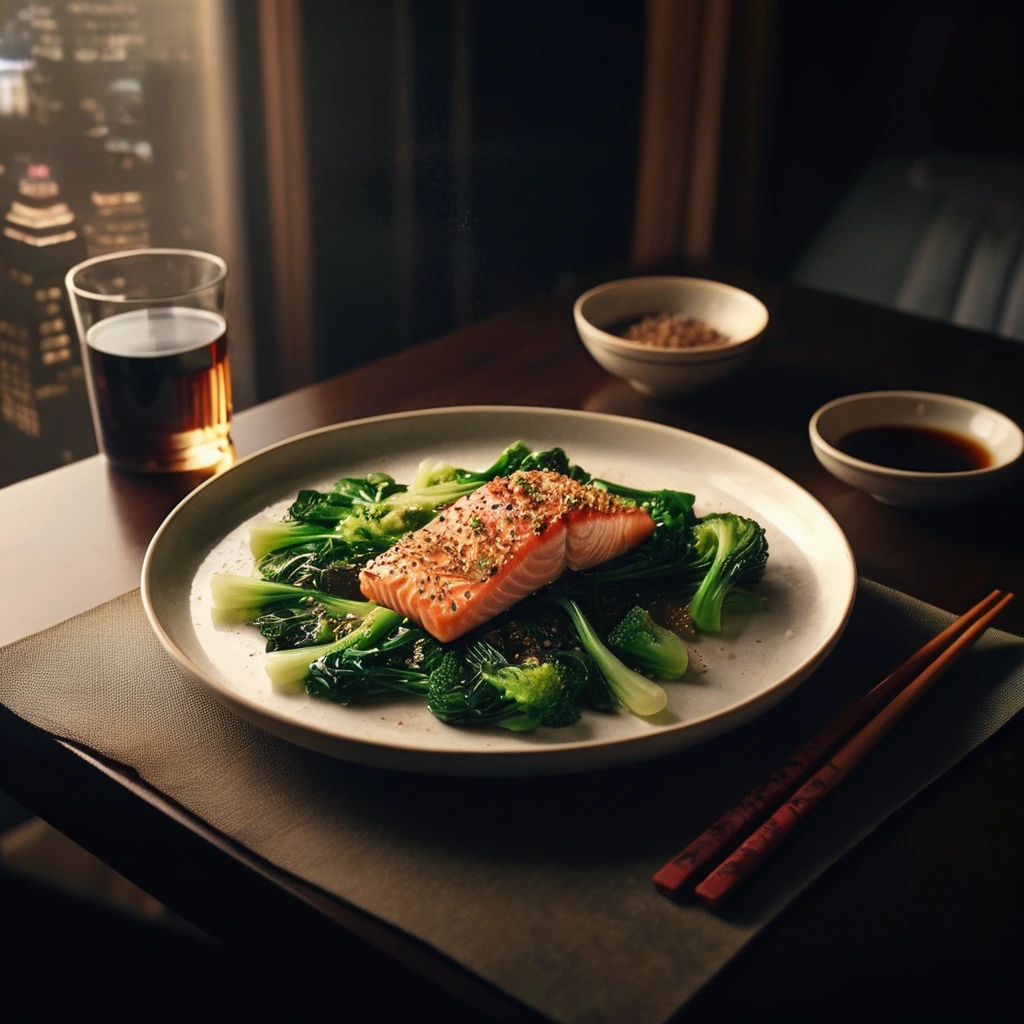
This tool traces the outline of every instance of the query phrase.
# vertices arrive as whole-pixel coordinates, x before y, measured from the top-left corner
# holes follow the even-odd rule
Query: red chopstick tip
[[[694,893],[700,902],[713,909],[717,909],[728,891],[730,886],[723,887],[715,883],[715,876],[710,876],[694,889]]]
[[[660,893],[670,898],[676,897],[681,891],[692,872],[689,867],[683,867],[673,861],[661,868],[653,877],[653,884]]]

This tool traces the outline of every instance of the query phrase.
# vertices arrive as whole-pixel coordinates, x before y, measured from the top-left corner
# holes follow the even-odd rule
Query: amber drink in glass
[[[104,255],[86,261],[68,271],[66,282],[81,344],[92,413],[99,448],[113,465],[121,469],[144,472],[187,472],[216,466],[230,454],[231,387],[227,332],[224,308],[227,268],[221,257],[191,250],[149,249]]]

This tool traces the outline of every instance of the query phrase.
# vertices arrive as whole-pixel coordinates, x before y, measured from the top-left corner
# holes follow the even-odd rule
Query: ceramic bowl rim
[[[631,277],[617,279],[594,286],[578,296],[573,305],[573,314],[578,326],[582,322],[596,336],[592,339],[615,353],[649,363],[686,362],[698,363],[723,361],[736,357],[754,346],[760,339],[767,328],[770,318],[767,306],[753,294],[739,287],[708,278],[668,275],[638,275]],[[583,312],[584,304],[598,294],[641,282],[651,284],[686,284],[723,292],[754,303],[762,315],[762,322],[754,332],[745,337],[731,338],[724,345],[682,349],[656,348],[612,334],[592,322]]]
[[[1020,461],[1024,448],[1024,433],[1016,422],[996,409],[973,400],[942,393],[895,389],[853,393],[834,399],[820,407],[812,416],[808,428],[812,445],[848,468],[871,473],[883,478],[894,480],[946,483],[966,482],[1002,471]],[[991,465],[971,470],[940,472],[904,470],[873,463],[847,454],[828,441],[820,431],[821,419],[837,408],[867,401],[885,399],[905,399],[909,402],[929,401],[936,404],[945,404],[988,414],[1007,424],[1017,445],[1017,453],[1010,458],[1000,460],[997,451],[988,447],[994,461]],[[884,425],[880,419],[878,425]]]

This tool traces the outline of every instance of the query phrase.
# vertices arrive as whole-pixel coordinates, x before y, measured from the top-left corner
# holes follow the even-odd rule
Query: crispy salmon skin
[[[454,640],[556,579],[566,570],[584,570],[626,552],[648,538],[656,527],[648,512],[602,490],[554,472],[526,471],[495,479],[458,500],[425,525],[370,561],[360,573],[360,590],[366,598],[401,613],[443,642]]]

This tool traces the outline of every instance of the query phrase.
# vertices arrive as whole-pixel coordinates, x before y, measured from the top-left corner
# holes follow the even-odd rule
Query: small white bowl
[[[827,403],[814,414],[809,425],[811,445],[819,462],[833,475],[887,504],[906,507],[959,505],[987,495],[1006,483],[1019,466],[1024,445],[1024,435],[1018,425],[1000,412],[966,399],[917,391],[877,391],[850,395]],[[909,427],[947,431],[979,446],[989,457],[989,465],[982,468],[948,472],[928,472],[897,469],[856,458],[842,450],[842,441],[855,431],[875,427]]]
[[[573,313],[578,333],[589,353],[604,369],[630,383],[638,392],[659,396],[681,395],[712,383],[734,372],[752,354],[768,323],[768,311],[760,300],[738,288],[712,280],[684,277],[654,276],[616,280],[588,290],[575,301]],[[730,340],[722,345],[684,349],[656,348],[609,333],[610,328],[662,312],[698,318]]]

